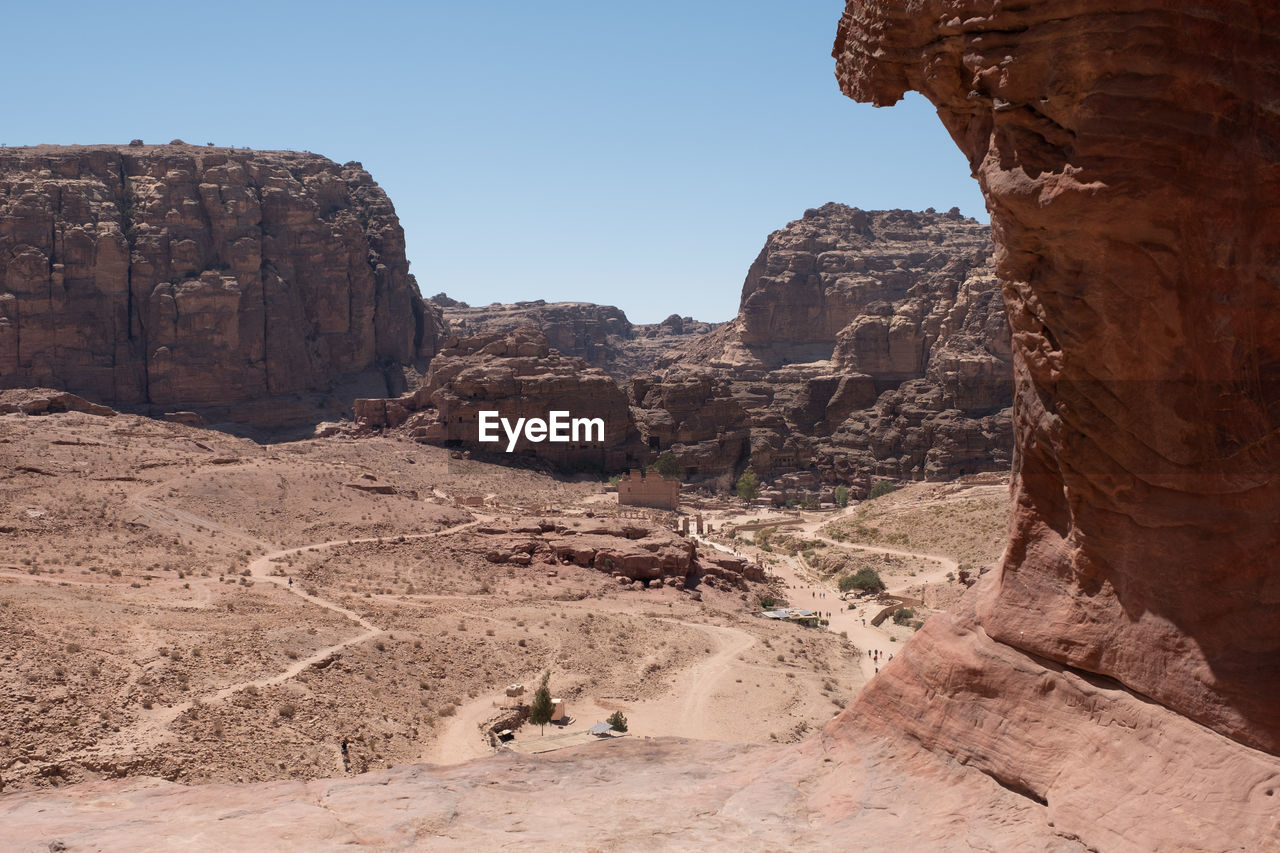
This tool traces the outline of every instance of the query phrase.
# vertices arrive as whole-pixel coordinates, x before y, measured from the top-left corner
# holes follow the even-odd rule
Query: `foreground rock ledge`
[[[1271,1],[1217,3],[1077,0],[1022,2],[849,2],[834,47],[841,87],[855,99],[890,105],[911,88],[926,94],[974,169],[988,202],[1013,339],[1015,398],[1014,515],[999,585],[980,611],[980,624],[991,638],[1073,668],[1113,677],[1131,689],[1245,744],[1280,753],[1280,328],[1280,90],[1280,11]]]

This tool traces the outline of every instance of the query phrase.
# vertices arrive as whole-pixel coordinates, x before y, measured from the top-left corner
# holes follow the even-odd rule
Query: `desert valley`
[[[0,148],[0,827],[0,850],[578,849],[1280,851],[1280,328],[1276,73],[1280,15],[1257,2],[1224,11],[1174,3],[919,4],[850,0],[835,36],[836,76],[845,95],[887,107],[913,88],[929,98],[982,185],[992,225],[950,211],[870,210],[833,202],[783,215],[745,271],[737,315],[720,324],[673,311],[660,323],[635,323],[616,305],[542,300],[471,305],[463,284],[424,299],[392,201],[361,164],[304,153],[173,143]],[[486,418],[530,422],[559,414],[601,424],[599,434],[484,440]]]

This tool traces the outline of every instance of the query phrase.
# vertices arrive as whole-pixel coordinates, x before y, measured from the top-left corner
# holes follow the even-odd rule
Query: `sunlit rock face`
[[[835,47],[840,85],[854,99],[892,105],[910,88],[925,93],[970,163],[988,201],[1013,342],[1016,457],[1010,543],[997,580],[977,604],[976,621],[984,635],[1046,661],[1114,678],[1122,685],[1237,741],[1274,753],[1280,751],[1280,333],[1280,71],[1280,12],[1269,2],[1190,3],[1073,1],[1030,3],[849,2]]]
[[[281,403],[288,395],[324,394],[346,379],[384,393],[404,390],[395,368],[431,357],[446,328],[438,308],[422,301],[405,257],[403,233],[390,200],[358,162],[341,165],[311,153],[218,148],[177,143],[158,146],[44,146],[0,150],[0,387],[50,386],[113,405],[216,409],[219,418],[271,425],[311,417],[306,406]]]

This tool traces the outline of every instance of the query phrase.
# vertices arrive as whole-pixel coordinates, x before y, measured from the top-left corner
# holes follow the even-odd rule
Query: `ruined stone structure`
[[[666,478],[656,473],[633,469],[624,474],[618,485],[618,504],[625,506],[641,506],[674,511],[678,508],[680,485],[679,481]],[[701,532],[701,519],[699,515],[699,532]]]

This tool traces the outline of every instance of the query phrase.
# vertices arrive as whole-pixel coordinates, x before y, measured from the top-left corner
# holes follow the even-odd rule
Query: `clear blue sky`
[[[734,315],[746,270],[771,231],[830,200],[866,208],[951,208],[988,220],[968,167],[926,102],[914,96],[890,110],[855,104],[838,93],[830,51],[843,0],[647,0],[641,4],[588,0],[411,2],[99,3],[13,4],[5,11],[5,102],[0,141],[8,145],[122,143],[132,139],[311,150],[340,162],[359,159],[390,195],[406,231],[410,262],[425,296],[441,291],[474,304],[542,298],[618,304],[635,322],[653,322],[673,313],[721,321]]]

